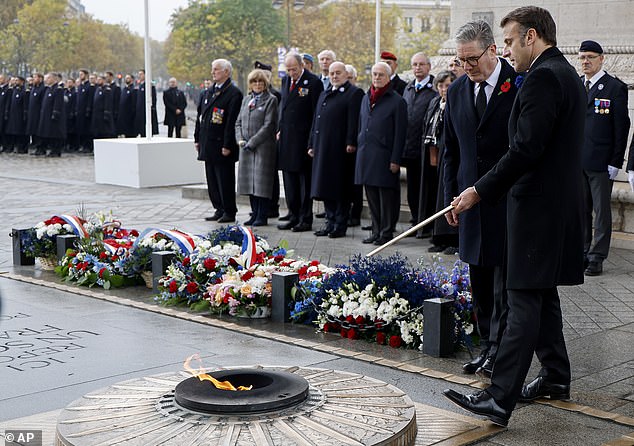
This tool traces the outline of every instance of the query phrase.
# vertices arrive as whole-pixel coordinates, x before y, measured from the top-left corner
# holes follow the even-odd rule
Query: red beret
[[[397,59],[397,57],[392,53],[388,51],[384,51],[380,53],[380,58],[386,60],[392,60],[396,61]]]

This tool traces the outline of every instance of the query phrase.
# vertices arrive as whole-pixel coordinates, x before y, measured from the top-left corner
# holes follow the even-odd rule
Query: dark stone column
[[[153,252],[151,257],[152,263],[153,289],[155,293],[159,293],[158,286],[158,282],[160,278],[164,275],[167,268],[172,262],[176,255],[173,251],[157,251]]]
[[[290,310],[289,306],[291,302],[291,289],[297,284],[299,277],[298,273],[290,272],[277,272],[272,274],[272,313],[271,318],[273,322],[288,322],[290,318]]]
[[[455,323],[453,317],[452,310],[453,300],[444,298],[432,298],[424,301],[423,309],[424,325],[423,348],[423,353],[436,357],[441,357],[450,356],[453,352],[453,348],[452,335]]]
[[[12,238],[13,258],[13,265],[17,266],[30,265],[34,265],[35,261],[34,257],[28,257],[24,252],[22,244],[22,238],[28,229],[13,229],[9,236]]]

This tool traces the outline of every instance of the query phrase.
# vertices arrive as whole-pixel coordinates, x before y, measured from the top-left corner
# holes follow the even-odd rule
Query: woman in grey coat
[[[269,92],[270,82],[267,73],[260,69],[255,69],[249,74],[248,79],[250,94],[244,97],[239,115],[236,124],[236,136],[240,149],[240,157],[238,171],[238,194],[249,196],[252,210],[250,219],[243,223],[247,225],[262,226],[267,224],[268,209],[272,198],[274,178],[276,174],[277,156],[275,134],[277,128],[278,110],[278,100]]]

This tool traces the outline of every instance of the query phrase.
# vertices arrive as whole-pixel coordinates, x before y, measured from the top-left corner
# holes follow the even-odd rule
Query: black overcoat
[[[407,85],[407,81],[404,80],[399,77],[396,73],[392,79],[391,78],[391,83],[393,90],[402,96],[404,92]]]
[[[136,91],[132,84],[121,89],[119,104],[119,110],[117,120],[117,134],[122,134],[128,136],[136,135],[135,128]]]
[[[66,130],[67,134],[77,134],[76,125],[76,114],[77,92],[75,87],[65,89],[65,100],[66,118],[67,116],[66,125]]]
[[[6,84],[0,87],[0,135],[4,133],[6,125],[5,116],[5,112],[10,101],[10,94],[11,90],[9,89],[8,84]]]
[[[446,206],[465,189],[471,186],[491,169],[508,150],[509,144],[507,128],[509,116],[518,90],[515,84],[516,72],[504,59],[498,59],[502,65],[500,75],[481,122],[477,119],[474,97],[474,83],[466,76],[462,76],[451,84],[447,93],[444,126],[445,148],[444,159],[444,202]],[[506,223],[506,205],[504,201],[482,202],[460,215],[459,232],[459,243],[460,259],[470,264],[486,266],[502,266],[504,259],[504,250]],[[508,81],[511,89],[502,93],[502,87]]]
[[[175,87],[167,89],[163,93],[163,100],[165,107],[164,125],[179,127],[185,125],[185,116],[184,111],[187,105],[187,101],[183,92]],[[176,113],[176,109],[180,109],[182,113],[178,115]]]
[[[523,82],[512,109],[508,125],[510,149],[490,171],[474,185],[483,201],[493,203],[500,201],[507,195],[508,211],[507,289],[545,289],[560,285],[575,285],[583,282],[583,218],[584,214],[583,193],[582,151],[587,97],[583,85],[574,69],[556,47],[550,47],[534,61]]]
[[[136,94],[135,121],[136,134],[145,135],[146,118],[145,97],[145,89],[146,83],[144,82],[139,85]],[[156,105],[157,101],[156,89],[154,85],[151,88],[151,118],[152,134],[158,134],[158,121]]]
[[[34,86],[30,89],[28,110],[27,127],[26,131],[28,135],[37,135],[38,133],[39,121],[41,113],[41,106],[45,92],[47,88],[42,82],[38,86]]]
[[[215,85],[204,92],[199,106],[194,135],[195,142],[199,144],[198,160],[216,162],[237,162],[239,155],[238,147],[236,142],[235,125],[239,114],[243,96],[241,91],[233,84],[232,79],[227,79],[219,90],[215,91]],[[229,149],[232,153],[228,156],[222,156],[222,148]]]
[[[391,88],[379,98],[374,107],[370,108],[370,95],[369,91],[363,98],[360,111],[357,156],[355,168],[355,183],[365,185],[385,188],[400,189],[400,172],[392,173],[389,164],[394,163],[400,165],[407,132],[407,106],[404,99]]]
[[[93,102],[92,113],[92,134],[96,138],[110,138],[116,135],[113,111],[113,93],[110,87],[106,85],[96,88]]]
[[[323,90],[323,85],[320,79],[309,71],[304,70],[293,91],[289,91],[292,79],[288,76],[282,80],[279,125],[279,133],[280,131],[278,166],[280,170],[291,172],[300,172],[311,169],[311,158],[307,155],[308,144],[314,113],[319,96]]]
[[[582,161],[584,170],[606,172],[609,165],[620,169],[623,164],[630,124],[628,112],[628,96],[627,85],[621,81],[606,73],[592,86],[587,97],[585,130]]]
[[[434,76],[430,76],[430,81],[417,92],[415,87],[416,79],[406,85],[403,95],[408,107],[408,124],[407,135],[403,158],[408,159],[420,159],[422,151],[423,131],[425,124],[424,120],[429,104],[433,98],[438,97],[438,92],[432,88]]]
[[[28,110],[28,103],[29,99],[28,92],[22,87],[15,86],[11,90],[11,98],[6,113],[8,118],[5,133],[9,135],[13,135],[20,136],[27,135],[26,130]]]
[[[314,152],[312,172],[311,197],[323,200],[343,200],[350,199],[354,180],[354,167],[357,153],[346,153],[346,145],[357,146],[358,127],[360,107],[364,94],[361,89],[347,82],[336,89],[330,88],[320,94],[313,122],[309,146]]]
[[[121,87],[114,81],[109,85],[112,91],[113,103],[113,115],[114,119],[115,127],[117,122],[119,110],[119,103],[121,95]]]
[[[36,135],[42,138],[54,139],[61,140],[66,138],[66,122],[67,116],[64,101],[64,87],[58,84],[54,84],[44,89],[38,128]]]
[[[95,87],[90,85],[90,81],[86,80],[78,86],[77,97],[77,105],[76,124],[77,134],[82,135],[91,135],[91,125],[92,127],[91,118]]]

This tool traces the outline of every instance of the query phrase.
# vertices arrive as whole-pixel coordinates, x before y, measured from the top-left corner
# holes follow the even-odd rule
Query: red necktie
[[[290,91],[293,91],[295,87],[296,83],[297,82],[293,79],[292,78],[291,84]]]

